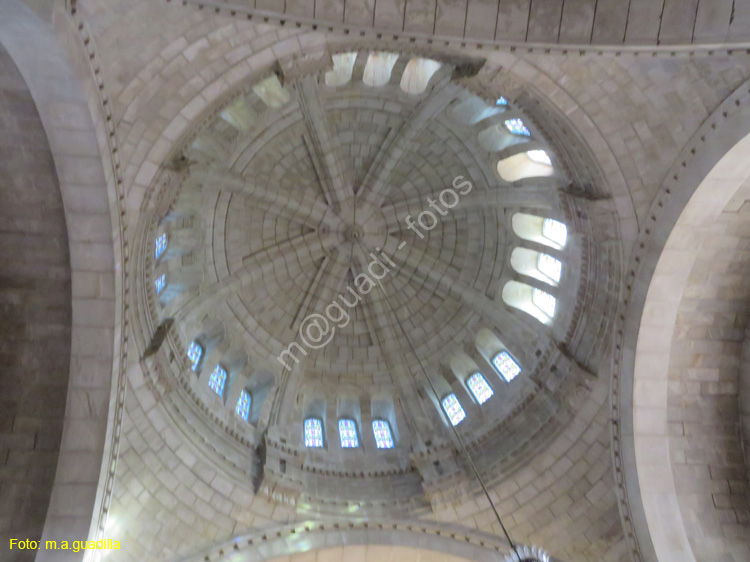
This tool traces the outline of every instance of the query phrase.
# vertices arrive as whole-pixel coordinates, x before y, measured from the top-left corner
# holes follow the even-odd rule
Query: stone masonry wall
[[[0,45],[0,541],[3,561],[17,562],[35,559],[33,551],[8,550],[8,538],[39,540],[42,533],[53,483],[61,438],[70,364],[71,330],[71,277],[65,216],[58,182],[46,135],[26,83],[6,51]]]

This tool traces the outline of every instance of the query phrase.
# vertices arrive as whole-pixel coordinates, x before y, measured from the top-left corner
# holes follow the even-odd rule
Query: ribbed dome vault
[[[492,87],[474,62],[441,57],[353,49],[335,54],[319,65],[291,65],[257,79],[196,118],[178,153],[169,157],[152,187],[143,220],[140,259],[144,288],[139,320],[151,343],[145,354],[155,393],[172,405],[171,414],[189,423],[210,455],[217,440],[233,446],[216,461],[254,481],[261,493],[304,509],[342,513],[419,512],[465,488],[469,472],[455,450],[451,430],[451,395],[465,416],[457,426],[489,478],[504,478],[555,435],[587,394],[587,379],[597,375],[600,348],[611,320],[599,314],[590,319],[585,310],[606,310],[614,288],[596,284],[619,264],[612,210],[580,140],[570,135],[563,120],[520,86]],[[339,421],[353,422],[356,446],[348,448],[339,435]],[[393,442],[392,449],[375,439],[373,422],[386,422]],[[305,420],[316,420],[323,446],[305,441]]]

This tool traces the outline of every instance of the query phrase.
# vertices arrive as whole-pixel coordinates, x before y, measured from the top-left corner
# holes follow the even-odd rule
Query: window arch
[[[548,293],[537,288],[534,288],[532,292],[532,302],[550,318],[554,317],[556,306],[556,299]]]
[[[162,233],[162,234],[158,236],[155,240],[155,260],[158,260],[161,255],[163,254],[167,247],[168,238],[166,233]]]
[[[466,380],[468,386],[475,398],[477,402],[481,405],[493,396],[494,392],[482,374],[477,371]]]
[[[555,314],[556,304],[556,300],[554,296],[546,292],[527,284],[514,281],[510,281],[505,284],[502,293],[502,297],[505,303],[512,307],[522,310],[526,312],[544,324],[551,325]]]
[[[255,93],[267,106],[274,109],[279,108],[286,104],[291,98],[289,92],[283,88],[277,76],[273,75],[252,88]]]
[[[222,119],[228,123],[233,127],[240,131],[245,131],[249,130],[257,117],[257,113],[253,108],[247,96],[242,96],[222,111],[220,115]]]
[[[425,91],[430,80],[436,71],[441,67],[441,63],[430,59],[422,58],[412,58],[407,65],[402,75],[400,86],[403,91],[409,94],[417,95]]]
[[[492,360],[492,364],[497,371],[508,383],[520,374],[522,370],[520,366],[506,350],[503,350],[494,355]]]
[[[555,283],[559,283],[562,272],[562,263],[558,260],[547,254],[543,253],[539,253],[537,260],[537,269],[544,275]]]
[[[392,70],[399,57],[399,53],[381,52],[372,52],[368,57],[363,76],[363,82],[366,86],[375,87],[379,87],[387,84],[390,80]]]
[[[487,328],[483,328],[478,331],[475,339],[475,343],[477,348],[480,353],[500,376],[508,383],[522,372],[521,364],[514,357],[508,349],[494,333],[494,332]]]
[[[333,69],[325,73],[325,84],[330,87],[340,86],[348,83],[351,79],[353,73],[353,69],[357,56],[357,52],[349,52],[347,53],[332,55],[333,63]]]
[[[555,172],[550,158],[546,151],[539,149],[523,152],[510,156],[501,160],[497,164],[497,169],[498,173],[503,180],[512,183],[527,178],[552,176]]]
[[[529,142],[531,138],[520,135],[515,135],[508,131],[506,127],[501,124],[494,124],[478,133],[477,139],[482,147],[489,152],[499,152],[507,148],[512,146]]]
[[[187,351],[187,355],[190,362],[192,370],[196,372],[200,363],[203,353],[203,347],[195,340],[189,344]]]
[[[441,402],[442,406],[452,425],[455,426],[462,422],[466,417],[465,411],[456,397],[455,393],[451,393],[443,398]]]
[[[542,231],[542,235],[547,239],[561,247],[565,246],[567,239],[567,226],[562,222],[549,218],[543,220]]]
[[[372,428],[376,443],[377,449],[389,449],[394,448],[394,440],[390,425],[388,421],[381,419],[376,419],[372,421]]]
[[[158,295],[163,290],[166,284],[166,274],[161,275],[155,279],[154,283],[156,292]]]
[[[458,122],[464,125],[472,125],[492,116],[501,113],[506,110],[503,105],[490,106],[482,99],[477,96],[472,95],[454,105],[451,111],[451,116]]]
[[[513,118],[505,120],[504,125],[507,130],[511,133],[515,135],[528,137],[532,136],[529,130],[526,126],[521,118]]]
[[[515,234],[521,238],[557,249],[563,249],[567,242],[567,226],[563,223],[557,220],[519,212],[514,214],[511,220],[511,225]]]
[[[322,448],[324,445],[323,429],[322,420],[319,418],[312,417],[304,420],[303,430],[305,447],[312,448]]]
[[[215,393],[221,397],[223,397],[224,393],[224,389],[227,377],[227,371],[219,364],[217,364],[214,369],[211,373],[209,378],[208,385]]]
[[[249,417],[252,400],[251,394],[244,388],[241,392],[236,405],[235,411],[237,415],[245,421],[249,421]]]
[[[338,427],[341,446],[343,448],[359,448],[359,443],[356,423],[353,419],[347,418],[343,418],[338,420]]]
[[[520,247],[516,247],[511,254],[510,261],[512,268],[521,274],[538,279],[543,282],[553,286],[558,286],[562,273],[562,262],[550,255],[542,252]]]

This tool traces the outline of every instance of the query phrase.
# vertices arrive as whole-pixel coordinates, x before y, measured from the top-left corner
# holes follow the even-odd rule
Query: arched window
[[[356,422],[351,419],[343,418],[338,421],[338,425],[341,447],[344,448],[358,448],[359,446]]]
[[[524,136],[528,137],[532,135],[531,134],[528,128],[524,124],[522,119],[518,118],[512,118],[514,119],[509,119],[504,122],[505,128],[511,133],[515,135]]]
[[[221,365],[217,364],[211,374],[209,378],[208,385],[214,392],[220,396],[223,396],[225,384],[227,377],[227,373],[225,369]]]
[[[475,398],[480,405],[487,401],[494,393],[493,391],[481,373],[476,372],[467,379],[467,384]]]
[[[464,99],[453,106],[451,112],[451,116],[460,123],[466,125],[472,125],[506,110],[504,106],[490,106],[482,99],[477,96],[472,95]]]
[[[306,447],[315,448],[320,448],[324,446],[322,421],[318,418],[307,418],[304,422],[304,442]]]
[[[567,238],[567,228],[565,224],[553,219],[547,218],[543,220],[542,231],[542,235],[549,240],[562,247],[565,246]]]
[[[546,151],[541,149],[537,149],[533,150],[526,151],[526,156],[531,160],[536,163],[548,166],[551,166],[552,163],[550,158]]]
[[[222,111],[220,115],[222,119],[228,123],[233,127],[240,131],[248,131],[252,126],[258,115],[254,109],[246,96],[242,96]]]
[[[503,350],[495,355],[492,360],[492,364],[508,383],[521,373],[521,368],[517,362],[513,359],[507,351]]]
[[[351,80],[353,69],[357,56],[357,52],[348,52],[350,53],[337,54],[332,56],[333,62],[333,69],[325,73],[325,84],[330,87],[340,86],[346,84]]]
[[[442,399],[442,406],[452,425],[455,426],[465,419],[466,415],[464,410],[453,392]]]
[[[536,306],[550,318],[551,320],[554,316],[556,305],[556,298],[546,292],[536,288],[534,288],[532,294],[532,303]]]
[[[394,447],[394,442],[389,422],[381,419],[372,420],[372,428],[376,443],[378,449],[390,449]]]
[[[187,351],[187,354],[190,361],[192,370],[196,371],[200,362],[203,352],[203,347],[196,341],[194,341],[189,344]]]
[[[417,95],[424,92],[431,78],[441,65],[439,62],[430,59],[420,58],[413,58],[408,63],[402,75],[400,86],[403,91],[409,94]]]
[[[155,259],[159,258],[167,248],[167,235],[168,234],[164,233],[156,238],[155,243]]]
[[[379,87],[388,83],[390,79],[392,70],[399,57],[398,53],[378,52],[372,52],[368,57],[363,76],[363,82],[366,86],[375,87]]]
[[[513,269],[522,274],[532,277],[552,286],[558,286],[561,278],[562,264],[559,260],[547,254],[534,250],[522,247],[515,247],[511,254],[510,262]]]
[[[562,268],[562,263],[558,260],[547,254],[539,253],[537,263],[538,270],[544,275],[556,283],[560,281]]]
[[[272,75],[252,88],[255,93],[269,108],[279,108],[286,104],[291,98],[289,92],[284,89],[276,75]]]
[[[236,407],[236,414],[241,417],[244,421],[248,421],[249,418],[250,408],[252,402],[252,398],[250,394],[247,390],[243,389],[238,400]]]
[[[162,274],[156,279],[154,283],[157,294],[161,292],[164,289],[166,281],[166,274]]]
[[[521,238],[551,247],[559,250],[565,247],[567,239],[567,228],[565,224],[554,219],[537,216],[519,212],[514,214],[511,221],[514,233]]]
[[[508,182],[515,182],[526,178],[550,176],[554,174],[554,170],[551,160],[545,150],[539,149],[522,152],[505,158],[497,163],[497,169],[498,173],[502,179]]]
[[[524,311],[546,325],[551,325],[554,316],[556,305],[556,301],[555,297],[548,293],[525,283],[512,280],[503,285],[502,298],[504,302],[510,306]]]

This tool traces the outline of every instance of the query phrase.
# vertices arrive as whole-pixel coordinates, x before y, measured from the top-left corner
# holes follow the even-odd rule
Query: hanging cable
[[[499,513],[473,460],[455,426],[451,423],[451,429],[463,452],[490,505],[493,512],[512,550],[520,560],[523,560],[518,550],[517,546],[512,539],[507,529],[502,521]],[[405,329],[392,306],[382,284],[378,281],[379,286],[384,298],[419,365],[420,369],[430,388],[438,404],[440,404],[440,397],[420,358]],[[361,250],[365,253],[361,242],[357,240]]]

